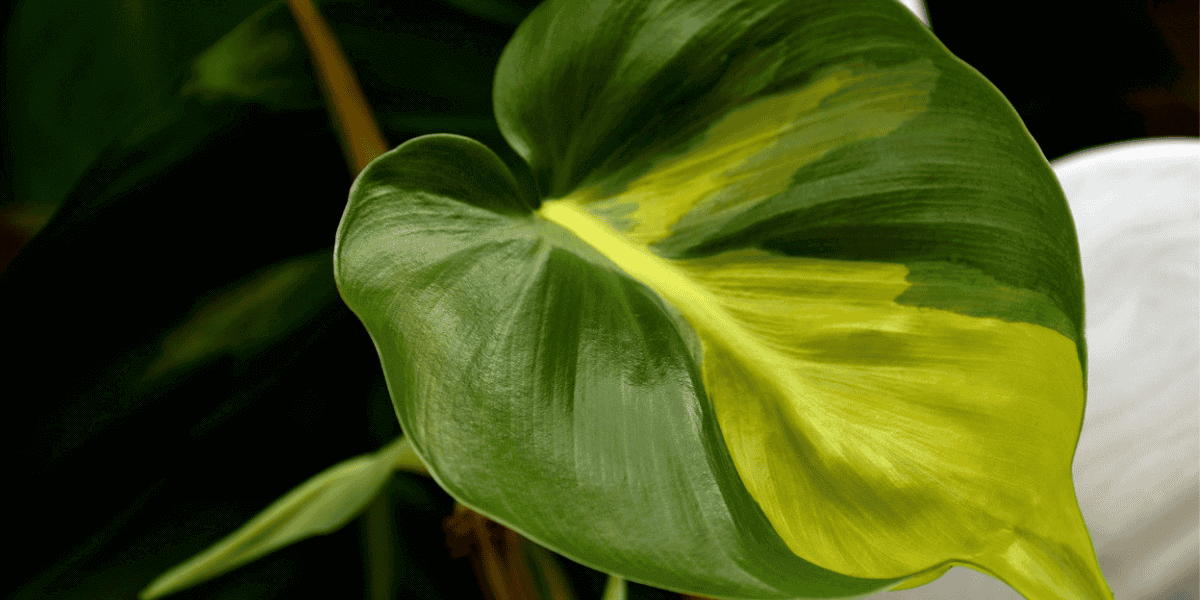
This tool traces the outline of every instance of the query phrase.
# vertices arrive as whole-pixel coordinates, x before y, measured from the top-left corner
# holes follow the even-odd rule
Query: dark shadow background
[[[257,342],[235,341],[149,384],[143,377],[160,352],[165,336],[213,297],[243,289],[262,268],[295,257],[329,252],[351,180],[323,107],[271,111],[255,105],[230,105],[210,135],[169,129],[140,147],[105,153],[74,188],[62,210],[28,243],[28,228],[15,221],[12,145],[4,143],[0,212],[0,322],[0,397],[4,397],[10,557],[3,589],[11,598],[130,599],[155,576],[214,542],[306,478],[350,456],[375,450],[398,433],[373,347],[362,326],[338,299],[330,276],[323,275],[294,290],[287,309],[254,313],[233,329],[263,331]],[[1195,0],[1094,2],[1083,12],[1048,12],[1046,0],[987,5],[948,0],[928,0],[931,27],[950,50],[993,82],[1010,100],[1049,160],[1090,147],[1144,136],[1197,136],[1197,5]],[[491,120],[491,75],[500,51],[531,2],[484,4],[366,0],[326,2],[322,8],[346,49],[392,145],[439,130],[472,136],[514,160]],[[175,598],[365,597],[360,528],[350,525],[334,535],[306,540]],[[454,502],[429,479],[402,474],[395,476],[387,496],[400,530],[394,541],[403,566],[393,587],[396,598],[480,598],[468,561],[450,559],[440,524]],[[94,202],[135,166],[156,160],[155,147],[192,147],[185,162],[169,164],[121,190],[119,201]],[[564,561],[582,598],[598,597],[604,577]],[[416,78],[425,86],[400,97],[391,91]],[[381,44],[395,48],[386,60],[363,49]]]
[[[1197,64],[1200,54],[1197,48],[1197,3],[1180,0],[1103,1],[1079,5],[1081,10],[1062,10],[1064,3],[1021,0],[980,9],[980,5],[949,0],[927,0],[932,31],[959,58],[976,68],[1007,96],[1050,161],[1086,148],[1134,138],[1200,135],[1197,113]]]

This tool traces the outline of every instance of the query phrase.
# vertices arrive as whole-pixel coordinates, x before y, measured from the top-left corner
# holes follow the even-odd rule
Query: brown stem
[[[349,62],[332,31],[311,0],[288,0],[288,4],[309,50],[313,66],[351,173],[356,175],[372,160],[388,150],[388,145]]]
[[[518,533],[456,502],[454,513],[445,519],[443,525],[452,557],[469,556],[479,586],[487,600],[574,600],[574,595],[566,578],[548,551],[525,539]]]

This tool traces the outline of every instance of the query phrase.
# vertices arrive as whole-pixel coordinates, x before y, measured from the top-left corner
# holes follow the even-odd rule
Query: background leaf
[[[313,476],[265,509],[242,527],[202,553],[164,573],[138,595],[143,599],[157,598],[195,585],[229,571],[307,537],[335,532],[357,516],[382,490],[406,455],[412,455],[411,444],[401,436],[375,453],[345,460]]]
[[[333,235],[350,179],[299,44],[280,57],[249,42],[223,46],[231,73],[212,75],[188,89],[181,118],[145,135],[122,130],[132,146],[113,145],[75,186],[62,210],[0,278],[5,343],[25,349],[5,366],[7,390],[39,390],[23,434],[8,438],[13,455],[22,457],[14,476],[25,491],[16,502],[28,519],[14,534],[25,548],[13,567],[30,578],[9,580],[26,597],[94,597],[97,588],[131,597],[155,576],[233,530],[290,486],[340,458],[372,449],[400,432],[383,391],[377,360],[359,324],[337,298],[328,264]],[[388,73],[398,46],[444,60],[447,54],[465,64],[471,56],[496,54],[510,33],[472,34],[473,45],[464,48],[453,32],[497,28],[487,22],[461,22],[462,12],[435,3],[401,14],[389,4],[342,3],[333,23],[360,69],[367,58]],[[207,598],[253,584],[252,597],[326,589],[340,596],[363,579],[357,530],[345,530],[322,541],[287,549],[243,570],[274,569],[269,587],[240,572],[185,593]],[[465,563],[422,551],[401,556],[427,567],[425,588],[402,577],[395,586],[467,597],[478,592]],[[476,84],[462,68],[459,88],[439,89],[431,78],[413,78],[413,94],[387,94],[393,111],[421,110],[420,102],[406,103],[431,88],[468,114],[474,93],[488,111],[488,79]],[[281,3],[238,39],[300,40]],[[438,546],[443,514],[397,538],[401,547],[411,538]],[[194,357],[143,381],[177,329],[174,357]],[[292,274],[289,286],[263,286],[264,295],[237,290],[270,276],[272,264]],[[66,513],[44,500],[81,494],[89,498]],[[452,31],[444,41],[431,44],[415,33],[437,32],[439,27]],[[196,74],[186,63],[175,81],[182,91]],[[10,56],[37,50],[10,36]],[[301,87],[276,86],[299,69]],[[389,92],[406,87],[404,77],[383,82]],[[325,567],[295,569],[310,556]],[[432,486],[434,505],[450,498]],[[239,307],[249,310],[239,322],[229,311]],[[9,82],[10,99],[25,85]],[[203,316],[209,300],[220,315]],[[316,586],[302,576],[323,572]],[[66,81],[68,77],[49,69],[46,77]],[[292,259],[312,267],[288,268]],[[388,135],[412,135],[391,128]]]
[[[57,203],[111,142],[118,139],[127,147],[178,116],[179,107],[169,99],[187,74],[187,68],[196,56],[265,4],[263,0],[245,0],[218,7],[208,2],[178,2],[168,7],[155,2],[95,3],[63,10],[53,2],[22,2],[8,33],[5,76],[8,89],[22,92],[8,97],[15,177],[12,190],[23,201]],[[217,70],[223,66],[209,62]]]

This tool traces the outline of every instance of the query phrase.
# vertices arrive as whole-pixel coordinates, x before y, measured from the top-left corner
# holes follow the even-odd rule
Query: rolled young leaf
[[[1070,213],[1052,172],[1010,105],[982,76],[952,56],[906,8],[888,1],[760,2],[550,2],[531,13],[502,55],[493,89],[497,120],[510,145],[525,159],[545,200],[528,198],[495,153],[466,137],[437,135],[413,139],[367,166],[352,189],[335,245],[335,275],[347,304],[361,317],[377,347],[401,424],[433,476],[458,501],[577,561],[630,580],[688,593],[735,598],[839,597],[926,583],[958,563],[997,576],[1029,598],[1110,598],[1071,487],[1071,461],[1083,414],[1086,371],[1079,253]]]

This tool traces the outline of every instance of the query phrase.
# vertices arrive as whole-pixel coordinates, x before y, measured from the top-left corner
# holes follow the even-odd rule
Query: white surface
[[[1081,152],[1052,163],[1073,211],[1080,240],[1085,283],[1086,334],[1089,358],[1089,394],[1083,427],[1074,462],[1076,491],[1102,567],[1117,600],[1197,600],[1200,571],[1200,316],[1200,139],[1133,140]],[[965,568],[954,568],[940,579],[923,587],[875,595],[880,600],[1021,600],[1021,596],[995,579]]]
[[[929,22],[925,6],[922,0],[898,0],[918,17],[920,21],[924,23],[928,28]]]

